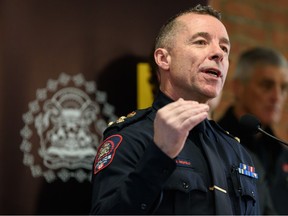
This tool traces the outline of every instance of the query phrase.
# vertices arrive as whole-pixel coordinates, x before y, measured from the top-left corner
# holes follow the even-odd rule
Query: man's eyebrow
[[[192,40],[198,37],[203,37],[208,39],[212,37],[208,34],[210,33],[204,32],[199,32],[195,33],[193,36],[192,34],[191,40]]]
[[[212,38],[211,37],[209,33],[205,32],[198,32],[194,34],[191,38],[191,40],[193,40],[197,38],[198,37],[202,37],[208,39]],[[224,37],[219,40],[221,41],[219,42],[224,43],[230,46],[231,45],[229,39]]]
[[[231,46],[231,44],[229,40],[229,39],[223,37],[223,38],[220,39],[220,42],[223,43],[227,44],[227,45]]]

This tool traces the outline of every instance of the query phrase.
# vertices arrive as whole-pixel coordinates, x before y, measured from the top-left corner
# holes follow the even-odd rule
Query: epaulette
[[[150,108],[137,110],[130,113],[128,115],[119,117],[116,121],[112,122],[109,123],[107,128],[105,129],[104,134],[105,134],[109,131],[115,129],[118,131],[125,127],[126,127],[131,124],[138,121],[144,117],[153,110],[152,109],[150,106]]]
[[[227,135],[228,135],[233,138],[239,143],[240,143],[240,138],[232,135],[227,131],[225,131]]]
[[[215,123],[214,121],[209,121],[216,126],[221,132],[227,135],[232,138],[234,138],[239,144],[240,142],[240,138],[237,137],[232,135],[232,134],[229,133],[229,131],[223,129],[220,125]]]

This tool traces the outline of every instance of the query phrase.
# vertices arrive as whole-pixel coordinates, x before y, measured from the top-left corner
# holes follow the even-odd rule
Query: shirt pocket
[[[177,190],[185,193],[189,193],[192,191],[207,192],[208,188],[205,184],[205,182],[201,174],[196,172],[193,169],[178,167],[177,168],[170,177],[165,185],[164,189],[173,190]]]
[[[253,178],[242,175],[240,175],[240,183],[242,191],[242,194],[241,192],[242,197],[246,197],[251,200],[256,201],[256,196],[255,198],[257,191],[255,181]]]
[[[241,188],[241,204],[242,212],[245,212],[245,214],[251,214],[254,212],[256,200],[257,192],[256,184],[255,183],[255,179],[252,178],[244,175],[240,175],[239,177]]]

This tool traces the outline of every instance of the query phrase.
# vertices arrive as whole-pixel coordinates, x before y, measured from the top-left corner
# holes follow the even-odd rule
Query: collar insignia
[[[136,112],[134,111],[130,113],[126,116],[122,116],[120,117],[114,122],[113,121],[108,123],[108,126],[110,126],[114,124],[115,123],[119,123],[124,122],[126,118],[130,118],[136,115]]]

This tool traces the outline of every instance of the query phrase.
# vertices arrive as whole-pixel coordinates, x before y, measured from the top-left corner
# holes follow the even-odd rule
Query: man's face
[[[270,125],[273,123],[278,122],[281,116],[283,105],[287,96],[288,80],[288,73],[287,69],[273,66],[260,66],[255,68],[254,72],[250,80],[246,85],[241,84],[242,90],[237,97],[238,103],[242,103],[243,108],[245,111],[257,116],[257,117],[263,125]]]
[[[209,15],[193,14],[187,14],[177,19],[181,26],[178,26],[170,49],[168,49],[168,62],[169,66],[168,70],[169,81],[166,87],[166,91],[172,95],[186,99],[197,100],[200,102],[207,102],[207,100],[217,96],[223,87],[226,77],[229,64],[228,59],[230,48],[229,38],[225,26],[217,19]]]

